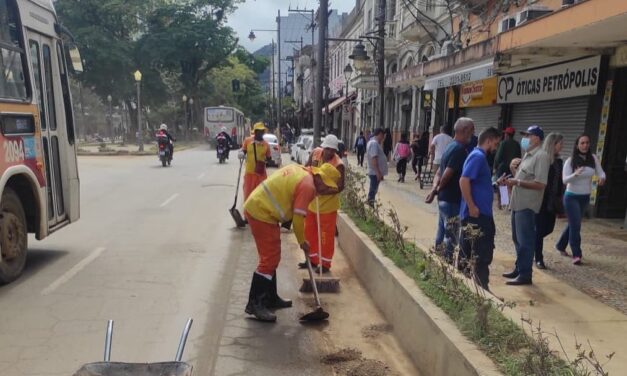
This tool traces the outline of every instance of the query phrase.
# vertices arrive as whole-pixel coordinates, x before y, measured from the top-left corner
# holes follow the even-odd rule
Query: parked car
[[[304,135],[301,143],[298,147],[298,151],[296,159],[296,162],[300,164],[305,164],[307,161],[313,147],[313,137],[308,135]]]
[[[264,134],[263,139],[269,144],[271,151],[271,159],[267,164],[276,167],[281,167],[282,163],[281,151],[278,139],[274,134]]]
[[[290,158],[292,161],[296,161],[300,149],[299,145],[303,145],[303,135],[302,135],[298,137],[297,141],[290,146]]]

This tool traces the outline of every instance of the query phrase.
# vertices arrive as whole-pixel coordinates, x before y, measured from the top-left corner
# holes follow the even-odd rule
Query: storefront
[[[496,76],[487,79],[464,84],[459,87],[459,101],[460,115],[474,119],[475,126],[475,134],[478,135],[485,129],[490,127],[501,128],[501,106],[497,104],[496,92],[497,82]],[[449,89],[448,100],[449,111],[453,110],[455,106],[455,97],[452,89]]]
[[[598,129],[598,116],[595,104],[598,94],[601,66],[601,56],[586,58],[504,75],[498,77],[497,101],[501,104],[511,104],[511,118],[509,122],[516,130],[521,130],[535,124],[541,126],[546,134],[553,132],[560,132],[564,137],[562,156],[567,157],[572,154],[575,140],[581,134],[589,130]]]

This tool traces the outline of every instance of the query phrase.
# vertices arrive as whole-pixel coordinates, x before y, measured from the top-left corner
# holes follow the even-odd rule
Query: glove
[[[244,160],[246,156],[245,152],[242,150],[241,149],[238,153],[238,157],[240,160]]]

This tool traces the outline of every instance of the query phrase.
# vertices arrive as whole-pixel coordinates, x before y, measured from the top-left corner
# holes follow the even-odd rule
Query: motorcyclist
[[[222,127],[220,132],[218,133],[216,137],[216,141],[217,143],[221,142],[225,142],[225,147],[226,159],[229,159],[229,154],[232,144],[232,139],[228,133],[226,127]]]
[[[160,136],[165,136],[167,137],[169,142],[168,145],[170,152],[170,158],[173,159],[173,149],[174,149],[173,145],[176,140],[168,131],[168,126],[164,123],[160,125],[159,130],[157,134],[157,138]]]

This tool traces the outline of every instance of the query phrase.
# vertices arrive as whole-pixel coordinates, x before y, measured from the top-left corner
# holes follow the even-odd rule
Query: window
[[[435,9],[435,0],[426,0],[425,9],[429,12],[433,12]]]
[[[16,4],[14,0],[0,0],[0,98],[7,98],[24,100],[28,98],[29,94],[26,77],[26,66],[25,51],[23,47],[21,36],[21,29]]]
[[[54,92],[52,69],[52,65],[51,50],[47,44],[43,44],[43,57],[44,69],[45,89],[49,116],[50,130],[57,130],[56,111]]]
[[[70,144],[74,144],[75,137],[74,126],[73,112],[71,100],[71,95],[69,85],[69,79],[66,65],[63,56],[61,44],[57,41],[57,55],[59,67],[61,82],[61,87],[63,96],[64,108],[68,141]]]
[[[37,99],[40,112],[40,120],[42,129],[46,129],[47,127],[45,106],[43,90],[42,89],[41,67],[40,56],[40,52],[39,45],[36,41],[30,40],[29,44],[30,46],[30,52],[32,63],[34,77],[34,81],[35,93]]]

